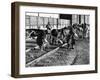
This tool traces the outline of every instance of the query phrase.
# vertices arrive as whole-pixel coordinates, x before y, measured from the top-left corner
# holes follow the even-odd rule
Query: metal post
[[[37,21],[37,27],[39,30],[39,22],[38,24],[39,20],[39,14],[38,12]]]
[[[81,24],[81,15],[79,15],[79,24]]]
[[[58,18],[57,20],[57,31],[58,29]]]
[[[43,19],[43,29],[45,27],[44,24],[44,16]]]
[[[85,14],[84,17],[84,23],[86,23],[85,20]]]

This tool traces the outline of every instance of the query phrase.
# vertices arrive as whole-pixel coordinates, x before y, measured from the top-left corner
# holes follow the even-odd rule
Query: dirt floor
[[[89,41],[88,41],[84,39],[85,40],[82,40],[76,41],[76,43],[74,47],[74,49],[67,49],[66,46],[62,48],[55,46],[49,46],[51,47],[45,50],[47,51],[33,50],[32,45],[29,49],[29,45],[28,47],[29,51],[27,52],[26,53],[26,67],[35,67],[39,66],[37,67],[44,66],[54,66],[69,65],[76,65],[89,64]]]

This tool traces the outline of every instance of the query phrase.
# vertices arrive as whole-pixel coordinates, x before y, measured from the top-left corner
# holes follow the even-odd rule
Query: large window
[[[26,29],[35,29],[39,28],[42,29],[46,29],[46,26],[48,23],[49,22],[52,28],[57,29],[58,28],[62,28],[66,26],[66,27],[70,25],[70,20],[62,19],[60,19],[52,17],[43,17],[39,16],[41,17],[37,16],[27,15],[25,16],[26,20]]]

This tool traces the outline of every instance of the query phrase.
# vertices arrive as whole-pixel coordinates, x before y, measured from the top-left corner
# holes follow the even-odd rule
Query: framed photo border
[[[97,55],[98,51],[97,53],[98,49],[98,44],[97,46],[98,42],[98,26],[97,28],[98,22],[97,16],[98,14],[98,8],[95,6],[87,6],[75,5],[71,5],[55,4],[39,3],[23,2],[15,2],[11,3],[11,76],[16,78],[35,77],[50,76],[66,75],[79,74],[97,73],[98,71],[98,63],[97,65],[98,61],[98,53]],[[19,39],[20,41],[19,37],[20,33],[19,30],[20,32],[19,27],[19,23],[20,25],[19,18],[20,14],[19,9],[20,6],[37,6],[42,7],[40,6],[45,7],[50,7],[65,8],[80,9],[95,10],[95,70],[83,71],[66,72],[49,73],[35,74],[27,74],[23,75],[25,74],[21,75],[19,73],[20,69],[19,64],[20,66],[19,61],[20,61],[19,58]]]

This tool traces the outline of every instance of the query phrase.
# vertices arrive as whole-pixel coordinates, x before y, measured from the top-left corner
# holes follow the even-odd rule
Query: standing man
[[[85,38],[86,32],[86,23],[84,23],[83,25],[82,23],[83,33],[83,40]]]
[[[51,26],[49,21],[46,26],[48,33],[50,33],[52,27]]]
[[[47,40],[50,42],[48,43],[52,43],[51,30],[52,27],[51,26],[49,21],[46,26],[47,30]]]

